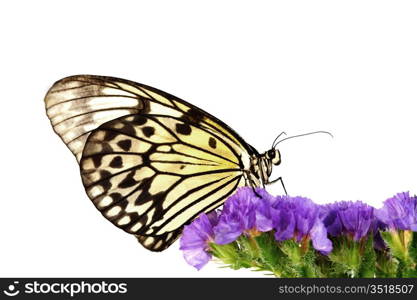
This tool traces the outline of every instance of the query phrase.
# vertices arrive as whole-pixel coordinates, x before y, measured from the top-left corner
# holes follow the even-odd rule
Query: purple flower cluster
[[[335,237],[337,236],[344,235],[351,236],[355,241],[359,241],[363,237],[367,236],[370,231],[373,231],[374,213],[374,208],[360,201],[353,202],[351,201],[343,201],[325,205],[321,207],[322,211],[321,213],[323,221],[327,229],[328,234]]]
[[[408,230],[417,231],[417,196],[411,197],[410,196],[409,192],[399,193],[393,197],[388,199],[384,202],[384,206],[376,211],[377,218],[391,230]]]
[[[227,200],[221,212],[214,211],[207,214],[202,214],[189,225],[184,228],[180,243],[180,247],[187,262],[198,269],[202,268],[211,258],[210,249],[210,243],[221,245],[232,243],[242,235],[255,236],[263,232],[274,231],[275,241],[280,242],[292,239],[298,242],[311,240],[313,247],[319,252],[327,256],[332,250],[332,242],[328,237],[346,236],[356,241],[360,241],[372,233],[374,237],[374,246],[378,249],[383,249],[385,245],[379,231],[387,229],[394,230],[410,230],[417,231],[417,196],[410,197],[408,192],[399,194],[385,201],[382,208],[376,209],[360,201],[344,201],[323,205],[317,205],[308,198],[284,196],[273,197],[263,189],[259,188],[254,192],[252,188],[245,187],[240,189]]]
[[[201,214],[199,218],[184,228],[180,243],[180,249],[184,251],[184,257],[188,263],[199,269],[209,261],[211,257],[209,253],[209,243],[214,242],[219,245],[228,244],[234,241],[241,235],[248,235],[275,230],[275,240],[280,241],[294,239],[299,242],[303,239],[311,239],[314,248],[324,254],[328,254],[332,249],[332,243],[327,237],[327,233],[323,223],[319,217],[319,206],[315,204],[309,199],[300,197],[274,197],[270,195],[263,189],[257,189],[255,194],[253,189],[245,187],[239,190],[227,200],[220,215],[216,211],[209,214]]]
[[[218,223],[214,229],[215,233],[215,242],[220,245],[230,243],[234,241],[242,234],[251,230],[256,230],[262,232],[270,231],[272,228],[271,205],[275,199],[265,191],[260,189],[256,192],[262,197],[257,197],[251,188],[241,188],[232,196],[227,200],[221,213]]]
[[[311,238],[314,248],[324,254],[328,254],[332,249],[332,243],[327,237],[327,231],[322,221],[319,217],[319,206],[312,202],[309,198],[282,196],[277,198],[272,204],[273,211],[273,227],[275,230],[275,239],[278,241],[282,241],[294,238],[299,242],[304,238],[308,237]]]

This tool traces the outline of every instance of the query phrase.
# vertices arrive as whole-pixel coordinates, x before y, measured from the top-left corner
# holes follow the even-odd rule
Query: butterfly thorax
[[[275,149],[270,150],[265,152],[261,154],[257,154],[252,156],[250,162],[250,168],[246,174],[247,178],[251,185],[256,186],[265,185],[269,183],[269,178],[271,174],[274,165],[279,165],[281,161],[279,151]]]

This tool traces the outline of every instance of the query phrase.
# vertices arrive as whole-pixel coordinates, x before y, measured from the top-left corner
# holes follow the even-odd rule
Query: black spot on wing
[[[136,135],[136,132],[134,126],[132,126],[132,124],[125,122],[123,122],[123,128],[119,131],[128,135],[132,135],[132,136]]]
[[[120,193],[114,192],[116,193],[112,193],[108,195],[113,199],[114,203],[115,203],[121,200],[122,199],[122,195]]]
[[[101,143],[102,149],[100,152],[103,153],[109,153],[113,152],[113,150],[111,146],[107,143]]]
[[[143,134],[147,137],[152,137],[150,136],[154,135],[155,131],[155,128],[150,126],[145,126],[147,127],[143,127],[142,130]]]
[[[137,184],[138,182],[133,178],[135,174],[135,171],[131,172],[118,184],[119,189],[120,188],[126,188],[131,187]]]
[[[111,173],[105,170],[100,170],[100,178],[103,178],[97,183],[101,186],[102,186],[105,191],[109,191],[107,190],[111,189],[112,185],[109,179],[112,175]]]
[[[136,117],[135,115],[132,122],[136,125],[140,125],[139,126],[143,125],[147,122],[147,118],[144,118],[146,117],[140,115],[136,115]]]
[[[113,131],[106,131],[104,138],[105,141],[109,141],[111,140],[118,135],[118,133]]]
[[[121,133],[127,135],[133,135],[133,137],[136,133],[135,129],[131,122],[127,121],[123,119],[121,120],[117,120],[117,119],[110,122],[103,124],[102,127],[104,130],[108,129],[108,131],[116,131],[115,134]]]
[[[101,166],[102,160],[103,155],[95,155],[93,156],[92,157],[92,158],[94,165],[95,168],[99,168]]]
[[[176,132],[184,135],[190,135],[192,130],[190,126],[188,124],[182,123],[177,123],[176,126]]]
[[[131,140],[128,139],[120,141],[116,144],[125,151],[129,151],[131,147],[132,143]]]
[[[115,168],[122,168],[123,166],[123,162],[121,156],[117,156],[115,157],[114,157],[110,163],[110,167]]]
[[[217,145],[217,143],[216,138],[215,140],[212,136],[211,138],[210,136],[209,141],[208,143],[211,148],[215,149]]]
[[[193,107],[188,110],[187,114],[184,114],[183,118],[189,121],[200,124],[202,120],[203,121],[205,116],[204,115],[202,112],[197,109]]]

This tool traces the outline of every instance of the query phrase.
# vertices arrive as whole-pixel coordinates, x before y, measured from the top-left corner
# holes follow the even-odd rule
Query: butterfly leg
[[[251,174],[250,172],[245,172],[246,174],[245,179],[247,184],[248,187],[249,185],[252,189],[254,193],[258,198],[262,198],[262,196],[257,192],[255,188],[257,187],[257,186],[254,180],[252,179]],[[264,182],[263,184],[263,188],[265,188]]]
[[[256,186],[252,184],[251,185],[252,189],[254,193],[258,198],[262,198],[262,196],[257,192],[255,188]]]
[[[280,175],[280,177],[274,180],[267,183],[268,184],[272,184],[276,182],[280,181],[286,195],[288,195],[287,191],[284,184],[282,177]]]

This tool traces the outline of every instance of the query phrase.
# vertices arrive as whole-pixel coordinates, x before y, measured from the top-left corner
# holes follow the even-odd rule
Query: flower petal
[[[184,258],[188,264],[192,265],[193,266],[198,270],[199,270],[205,265],[209,262],[212,256],[207,252],[202,250],[203,249],[195,248],[197,249],[184,250],[183,253]]]
[[[199,269],[200,269],[211,259],[211,255],[208,251],[209,247],[208,243],[214,239],[214,235],[213,226],[216,225],[218,219],[218,215],[216,211],[214,211],[206,215],[203,213],[189,225],[185,226],[180,240],[180,248],[183,252],[184,259],[191,265]]]
[[[329,254],[332,250],[332,242],[328,239],[327,235],[327,231],[322,221],[318,220],[317,221],[316,223],[313,227],[310,232],[310,234],[312,241],[313,247],[318,251],[325,255]]]

